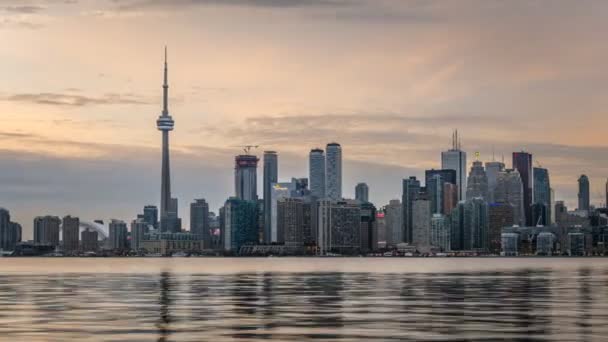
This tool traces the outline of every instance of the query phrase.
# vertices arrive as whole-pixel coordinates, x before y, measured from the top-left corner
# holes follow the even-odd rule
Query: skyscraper
[[[142,246],[143,237],[147,230],[148,226],[148,222],[142,218],[131,221],[131,249],[135,251],[139,251]]]
[[[326,197],[335,200],[342,199],[342,150],[340,144],[336,143],[329,143],[326,147],[326,187]]]
[[[494,195],[498,174],[501,170],[502,172],[505,168],[505,164],[501,162],[495,161],[490,162],[485,162],[485,169],[487,177],[488,183],[488,203],[494,203],[495,201]],[[498,248],[500,248],[500,241],[498,242]],[[500,237],[499,235],[499,241]]]
[[[525,220],[525,224],[529,226],[534,225],[532,217],[532,208],[531,206],[534,202],[533,165],[532,154],[522,151],[522,152],[513,152],[513,168],[519,172],[522,181],[523,189],[523,207]]]
[[[376,222],[376,209],[374,205],[366,201],[359,201],[361,210],[360,233],[360,249],[362,253],[366,253],[377,250],[378,245],[378,234]]]
[[[78,217],[65,216],[63,219],[62,229],[63,245],[64,251],[68,253],[73,253],[79,251],[79,236],[80,234],[79,229],[80,223]]]
[[[167,52],[165,47],[164,77],[163,90],[163,109],[161,114],[157,120],[157,127],[162,133],[162,156],[161,179],[161,205],[160,210],[161,218],[161,222],[172,222],[169,220],[164,220],[162,219],[168,217],[169,208],[171,200],[171,185],[170,166],[169,133],[174,127],[174,119],[169,115],[168,104],[168,75]],[[173,227],[161,227],[162,230],[171,230]]]
[[[241,246],[258,243],[258,213],[257,202],[253,201],[244,200],[232,197],[226,201],[223,210],[224,220],[223,222],[224,250],[239,254]]]
[[[512,223],[521,226],[525,225],[525,214],[523,206],[524,201],[523,196],[523,187],[521,178],[519,172],[516,170],[510,169],[506,169],[498,174],[497,182],[495,190],[495,203],[503,203],[510,204],[513,208],[514,218]]]
[[[263,237],[265,243],[270,243],[271,221],[272,214],[271,197],[272,185],[278,182],[278,157],[276,151],[265,151],[263,159],[264,174],[263,183],[263,195],[264,203],[263,207],[264,213],[264,230]]]
[[[466,197],[467,182],[466,177],[466,169],[467,165],[466,156],[466,152],[462,151],[457,131],[455,131],[452,137],[452,148],[447,151],[442,152],[441,158],[442,160],[442,169],[450,169],[456,171],[456,184],[458,187],[458,200],[464,200]]]
[[[413,201],[417,199],[419,195],[420,189],[420,183],[415,177],[411,177],[408,179],[403,179],[402,188],[402,208],[403,212],[402,216],[403,224],[403,241],[412,244],[413,242]]]
[[[403,222],[403,211],[401,203],[398,199],[389,200],[389,204],[385,207],[386,214],[385,212],[386,238],[387,244],[390,246],[394,246],[399,243],[403,242],[404,229]]]
[[[474,198],[466,200],[465,217],[465,221],[464,248],[467,250],[478,250],[487,251],[489,247],[489,214],[488,205],[482,198]]]
[[[474,161],[470,170],[469,176],[467,182],[467,188],[466,199],[481,198],[487,201],[488,199],[488,179],[484,168],[482,162],[478,161]]]
[[[11,222],[10,213],[7,209],[0,208],[0,250],[10,251],[14,249],[17,243],[21,241],[21,226],[17,223]]]
[[[324,150],[317,148],[310,150],[309,159],[309,172],[310,186],[311,194],[316,197],[321,199],[325,197],[325,159]]]
[[[352,254],[358,252],[360,248],[360,238],[361,208],[358,202],[351,200],[321,200],[317,202],[318,209],[317,238],[319,250],[322,255],[329,253]]]
[[[551,224],[551,191],[549,175],[547,168],[535,167],[533,168],[534,184],[534,204],[539,204],[545,207],[545,222],[547,225]],[[535,224],[538,223],[537,220],[533,220]]]
[[[419,251],[423,252],[428,250],[430,246],[431,215],[431,203],[428,199],[422,198],[418,198],[412,202],[412,240],[411,244],[415,245]]]
[[[88,228],[81,232],[81,250],[84,252],[96,252],[98,249],[98,232],[94,230]]]
[[[450,241],[451,235],[450,222],[448,218],[444,215],[440,214],[433,214],[431,219],[430,242],[431,246],[438,247],[442,251],[450,251]]]
[[[144,219],[147,224],[147,225],[151,226],[155,229],[158,229],[158,207],[153,205],[146,205],[143,210],[143,215]]]
[[[118,220],[113,219],[109,224],[109,247],[114,250],[127,250],[127,245],[128,239],[127,241],[128,232],[126,223],[124,221]]]
[[[443,183],[443,204],[442,208],[445,215],[449,215],[456,206],[458,202],[457,196],[458,194],[458,189],[456,185],[451,183]]]
[[[34,242],[38,244],[44,245],[59,246],[59,234],[61,221],[59,217],[53,216],[42,216],[34,218]]]
[[[195,199],[190,205],[190,231],[192,234],[196,234],[203,237],[203,241],[204,245],[210,245],[209,243],[211,238],[209,228],[209,206],[205,199]]]
[[[587,176],[583,174],[579,177],[578,182],[579,189],[578,194],[578,210],[588,211],[590,208],[590,187],[589,180]]]
[[[444,204],[444,186],[446,183],[456,185],[456,171],[451,169],[438,170],[432,169],[425,171],[425,183],[428,195],[431,202],[431,207],[432,213],[445,213]]]
[[[311,211],[306,209],[310,207],[311,203],[302,198],[281,198],[277,204],[277,219],[278,231],[281,232],[280,240],[287,246],[292,247],[303,247],[306,240],[306,235],[310,235],[310,215]]]
[[[501,240],[502,228],[510,226],[513,226],[514,220],[514,207],[508,203],[491,203],[488,208],[489,218],[489,249],[491,253],[499,254],[501,249]]]
[[[240,155],[235,157],[235,193],[237,198],[248,201],[257,201],[257,164],[259,160],[256,156],[250,155]]]
[[[357,200],[364,203],[369,201],[369,188],[367,184],[365,183],[359,183],[356,185],[355,192],[355,196],[356,200]]]

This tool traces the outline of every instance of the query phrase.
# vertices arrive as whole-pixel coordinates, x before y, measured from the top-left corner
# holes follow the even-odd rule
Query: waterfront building
[[[569,232],[568,235],[568,255],[573,256],[586,256],[585,249],[585,236],[583,232]]]
[[[466,171],[467,163],[466,152],[462,151],[460,142],[457,131],[455,131],[452,137],[452,148],[447,151],[442,152],[441,157],[441,161],[442,169],[450,169],[456,171],[456,180],[458,199],[459,201],[465,199],[467,186]]]
[[[367,184],[365,183],[358,183],[355,188],[355,199],[363,203],[365,203],[369,201],[369,188]]]
[[[142,244],[145,234],[149,233],[148,226],[148,222],[143,218],[139,218],[131,222],[131,250],[138,251],[142,250]]]
[[[81,232],[81,250],[84,252],[97,252],[99,247],[98,238],[99,240],[98,231],[88,228],[87,228]]]
[[[223,230],[224,244],[224,250],[238,254],[242,246],[256,244],[259,242],[258,227],[258,206],[256,201],[248,201],[233,197],[227,200],[223,208],[224,224]]]
[[[263,197],[264,203],[263,207],[264,213],[264,227],[263,234],[264,242],[268,244],[272,242],[270,238],[271,234],[271,220],[272,216],[271,195],[273,184],[278,183],[278,156],[276,151],[265,151],[263,159],[264,174],[263,177]]]
[[[402,188],[402,206],[403,214],[402,212],[403,232],[403,241],[407,243],[413,244],[413,202],[419,197],[421,188],[420,183],[415,177],[411,177],[408,179],[403,179]]]
[[[338,200],[342,198],[342,149],[339,143],[327,143],[326,150],[326,170],[325,174],[326,190],[326,197],[333,200]]]
[[[361,208],[359,202],[352,200],[321,200],[317,202],[318,222],[317,226],[318,230],[317,237],[318,248],[321,255],[325,255],[329,253],[350,254],[359,253],[361,236],[360,232],[361,214]]]
[[[277,200],[277,222],[278,240],[287,246],[296,248],[303,247],[307,239],[305,237],[310,234],[311,229],[311,211],[310,209],[311,203],[303,198],[291,198],[288,197]]]
[[[466,200],[465,219],[465,235],[464,246],[466,250],[488,251],[489,247],[489,213],[488,204],[481,198],[474,198]]]
[[[144,236],[141,242],[140,248],[143,252],[164,256],[170,256],[177,253],[196,254],[200,254],[203,249],[203,236],[198,234],[184,233],[158,232],[156,231],[144,234]]]
[[[371,252],[377,250],[378,246],[378,233],[376,223],[376,210],[375,206],[371,203],[367,202],[362,202],[360,205],[361,210],[360,211],[361,215],[360,226],[360,249],[362,253],[366,253]]]
[[[211,235],[209,224],[209,205],[205,199],[195,199],[190,205],[190,233],[193,234],[198,235],[203,237],[204,245],[210,245]]]
[[[587,176],[583,174],[579,177],[578,182],[578,210],[585,211],[590,211],[590,187],[589,180]]]
[[[158,207],[153,205],[145,205],[143,211],[143,218],[149,227],[151,227],[154,229],[158,229],[158,223],[159,225],[158,218]],[[150,230],[147,226],[146,231]]]
[[[62,228],[63,248],[66,253],[74,253],[79,251],[80,222],[78,217],[65,216],[63,219]]]
[[[556,237],[553,233],[549,232],[542,232],[537,235],[536,252],[537,255],[550,256],[554,254],[555,249]]]
[[[451,233],[450,222],[445,215],[434,213],[431,218],[430,243],[431,246],[439,248],[442,252],[446,252],[450,250],[450,244]]]
[[[501,255],[506,256],[518,256],[519,252],[519,234],[515,233],[501,233],[501,251],[502,249]]]
[[[532,205],[534,202],[534,194],[533,161],[532,154],[522,151],[513,153],[513,169],[518,171],[521,179],[523,192],[523,216],[525,219],[524,223],[529,226],[534,225],[532,215]]]
[[[390,246],[395,246],[399,243],[403,243],[403,212],[401,203],[398,199],[394,199],[389,201],[389,204],[385,208],[386,243]]]
[[[48,216],[39,216],[34,219],[34,243],[41,245],[49,245],[55,247],[59,245],[60,228],[61,222],[60,218],[55,216]]]
[[[127,226],[125,222],[120,220],[112,219],[109,224],[109,245],[110,249],[115,250],[119,250],[123,251],[128,249],[128,231]]]
[[[413,238],[411,244],[415,245],[420,252],[427,251],[431,248],[430,247],[431,214],[431,202],[425,198],[418,198],[412,202],[412,234]]]
[[[9,251],[13,251],[18,243],[21,242],[21,237],[22,231],[21,226],[17,223],[11,221],[10,212],[6,209],[0,207],[0,250]]]
[[[324,150],[317,148],[310,150],[309,159],[309,168],[310,190],[312,195],[320,199],[325,198],[325,192],[326,188],[325,181],[326,177],[325,172],[325,159]]]

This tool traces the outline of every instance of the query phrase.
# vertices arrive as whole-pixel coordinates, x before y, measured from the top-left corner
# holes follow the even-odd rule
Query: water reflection
[[[46,340],[69,341],[95,340],[182,341],[268,340],[413,341],[487,341],[504,340],[527,341],[601,341],[608,335],[608,276],[606,268],[591,268],[583,266],[575,270],[565,271],[554,268],[531,267],[504,271],[444,273],[384,273],[322,272],[300,273],[278,272],[249,272],[229,274],[178,274],[165,271],[155,274],[113,274],[0,275],[0,340]]]

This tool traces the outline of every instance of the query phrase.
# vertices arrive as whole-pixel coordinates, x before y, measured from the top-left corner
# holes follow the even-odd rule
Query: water
[[[244,259],[210,258],[86,259],[2,258],[0,262],[0,341],[260,341],[265,340],[288,341],[325,340],[354,341],[491,341],[506,340],[529,341],[608,341],[608,259],[516,258],[411,259],[319,258],[250,258]]]

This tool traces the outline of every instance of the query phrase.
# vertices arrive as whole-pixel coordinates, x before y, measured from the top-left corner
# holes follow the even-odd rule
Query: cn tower
[[[174,124],[173,118],[169,115],[168,106],[168,77],[167,54],[167,49],[165,46],[164,78],[163,89],[163,109],[161,114],[157,120],[157,127],[162,133],[162,157],[161,180],[161,200],[160,213],[161,221],[168,216],[169,207],[171,200],[171,186],[170,167],[169,144],[169,132],[173,130]]]

